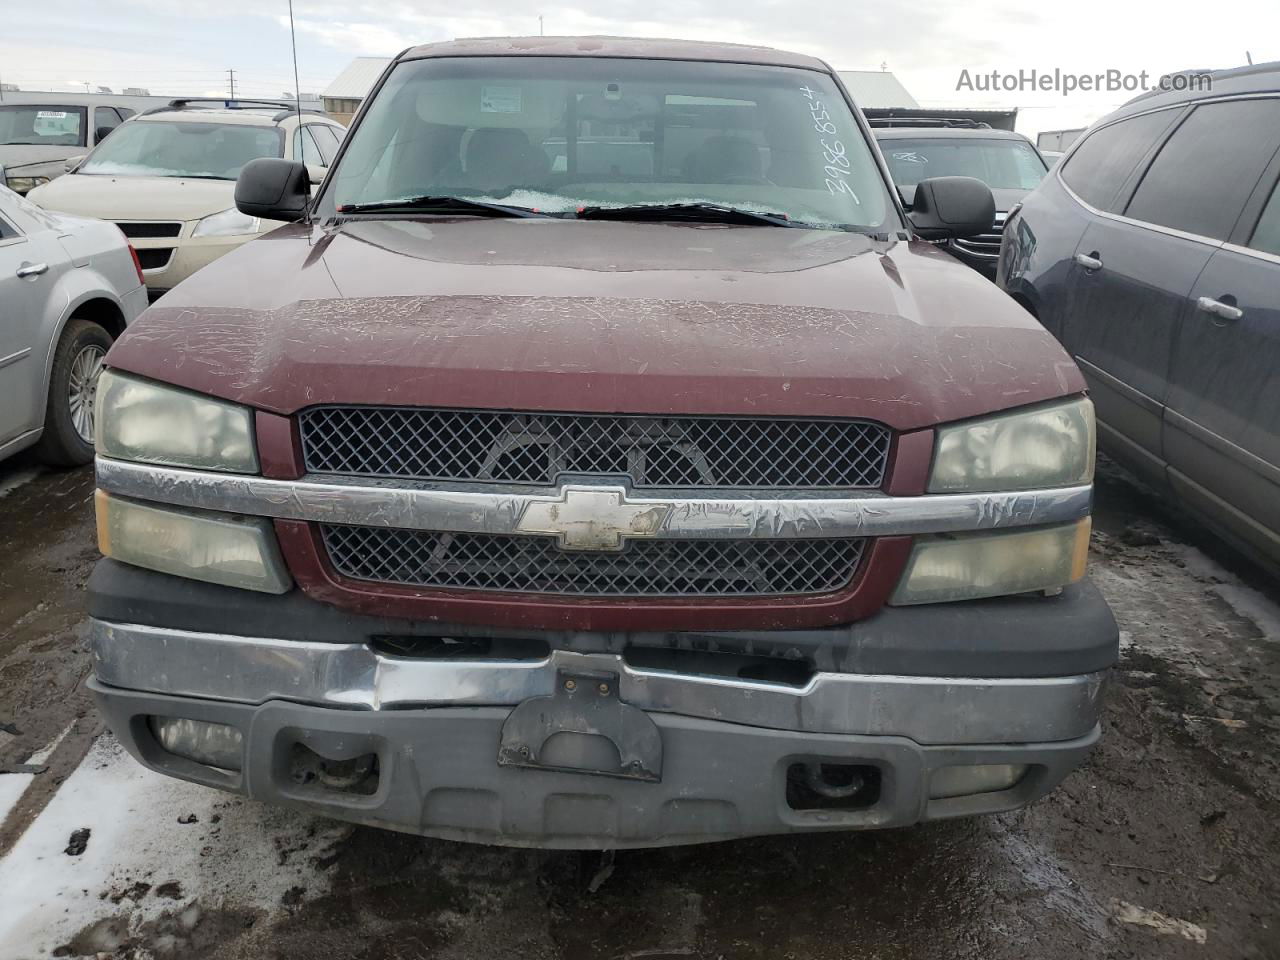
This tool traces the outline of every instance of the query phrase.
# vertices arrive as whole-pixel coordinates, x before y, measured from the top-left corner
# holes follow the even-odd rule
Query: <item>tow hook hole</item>
[[[326,758],[300,743],[294,743],[290,752],[289,777],[296,785],[321,792],[329,792],[365,796],[373,795],[378,788],[379,774],[377,754],[370,753],[347,759],[337,760]]]
[[[879,800],[881,781],[879,768],[871,765],[832,763],[813,760],[791,764],[787,774],[786,795],[787,805],[796,810],[846,810],[863,809],[873,805]]]

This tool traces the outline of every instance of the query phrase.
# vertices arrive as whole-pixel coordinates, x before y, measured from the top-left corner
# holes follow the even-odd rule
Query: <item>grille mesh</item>
[[[635,487],[806,488],[874,488],[883,482],[890,441],[890,430],[878,424],[859,421],[541,414],[372,407],[316,407],[303,412],[299,420],[306,469],[313,472],[429,480],[462,480],[547,485],[561,473],[627,475]]]
[[[562,551],[550,537],[439,533],[322,524],[321,532],[331,561],[338,572],[353,579],[438,588],[590,596],[765,596],[827,593],[846,587],[854,576],[866,542],[862,539],[727,541],[634,540],[620,553]]]

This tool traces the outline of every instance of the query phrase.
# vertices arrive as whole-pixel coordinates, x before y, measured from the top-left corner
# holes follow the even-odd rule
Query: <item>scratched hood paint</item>
[[[1030,316],[981,276],[924,243],[882,243],[858,234],[768,227],[646,224],[530,219],[426,219],[350,223],[336,229],[288,226],[246,245],[197,274],[149,309],[110,351],[111,366],[282,414],[322,402],[576,411],[868,417],[905,430],[1080,392],[1085,385],[1070,358]]]

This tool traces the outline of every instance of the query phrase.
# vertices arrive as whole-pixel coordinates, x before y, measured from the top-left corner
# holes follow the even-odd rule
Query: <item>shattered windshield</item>
[[[395,69],[358,127],[332,180],[325,203],[332,212],[418,197],[461,197],[572,215],[581,208],[647,205],[714,204],[817,224],[885,231],[898,226],[885,186],[849,107],[829,76],[809,70],[747,64],[574,57],[467,57],[407,61]]]

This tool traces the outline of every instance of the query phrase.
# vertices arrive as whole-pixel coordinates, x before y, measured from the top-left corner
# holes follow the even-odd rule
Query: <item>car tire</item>
[[[86,320],[72,318],[64,328],[55,351],[43,432],[35,451],[38,458],[49,465],[67,467],[83,465],[92,461],[94,454],[92,435],[93,411],[98,377],[102,369],[102,361],[113,340],[102,326]]]

